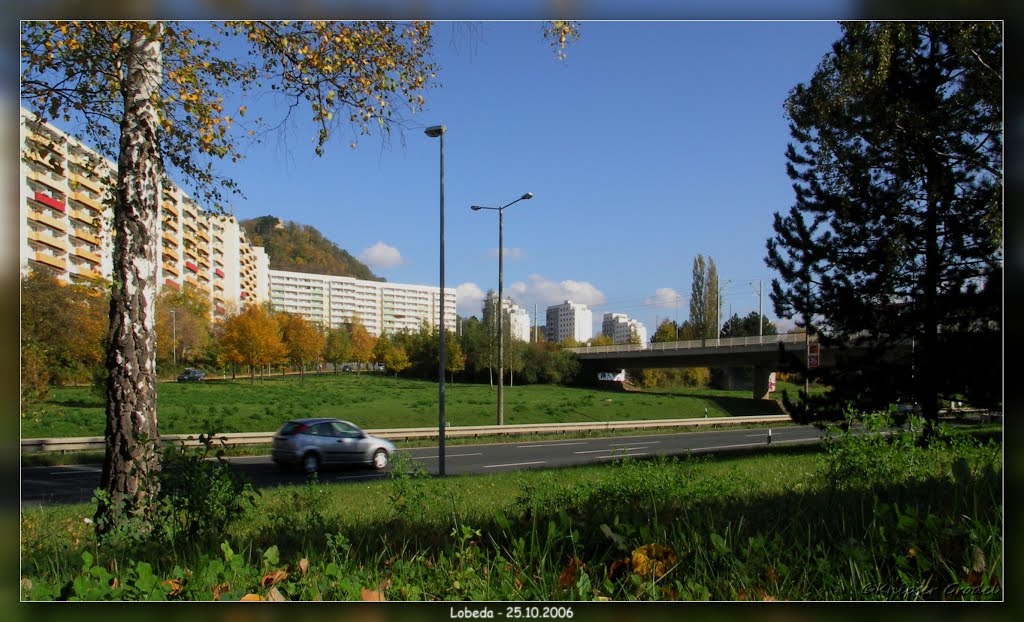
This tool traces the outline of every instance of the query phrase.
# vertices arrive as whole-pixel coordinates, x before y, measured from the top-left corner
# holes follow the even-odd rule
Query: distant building
[[[418,330],[424,324],[431,328],[436,327],[439,314],[440,296],[438,287],[363,280],[355,278],[274,270],[269,270],[271,304],[274,310],[295,313],[324,326],[335,328],[353,321],[356,316],[371,335]],[[456,331],[456,289],[445,287],[445,326],[450,331]]]
[[[529,342],[531,329],[529,313],[509,298],[505,298],[504,302],[502,306],[503,310],[509,317],[510,335],[514,338],[522,341]]]
[[[558,343],[569,338],[581,343],[590,339],[593,332],[592,324],[593,320],[593,313],[583,304],[567,300],[562,304],[548,307],[546,313],[546,340]]]
[[[631,342],[634,331],[639,340],[639,344],[646,344],[648,340],[647,329],[643,323],[635,319],[630,319],[626,314],[618,313],[605,313],[603,316],[602,327],[602,333],[612,339],[615,344],[627,344]]]

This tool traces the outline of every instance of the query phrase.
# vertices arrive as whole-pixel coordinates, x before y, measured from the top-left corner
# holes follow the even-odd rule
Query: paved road
[[[592,438],[446,446],[445,469],[448,475],[475,474],[534,468],[551,468],[604,462],[625,457],[649,457],[657,455],[681,455],[767,446],[768,429],[740,429]],[[21,499],[23,505],[38,505],[87,502],[100,481],[101,465],[52,466],[21,468]],[[258,488],[303,483],[307,476],[295,473],[281,473],[267,456],[229,458]],[[811,426],[791,426],[772,430],[772,446],[819,442],[824,432]],[[320,480],[326,482],[365,481],[383,478],[385,474],[366,468],[337,468],[323,470],[319,475]],[[437,446],[401,450],[432,474],[438,474],[439,455]]]

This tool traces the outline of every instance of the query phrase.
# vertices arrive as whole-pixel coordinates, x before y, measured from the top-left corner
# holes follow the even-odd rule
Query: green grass
[[[158,417],[162,434],[192,434],[206,431],[227,432],[273,432],[288,418],[326,416],[351,420],[367,429],[432,426],[437,424],[437,383],[401,379],[375,374],[341,374],[337,375],[275,377],[251,383],[246,379],[213,380],[196,384],[162,383],[158,384]],[[631,393],[546,385],[506,386],[504,393],[505,424],[605,421],[705,417],[782,414],[776,401],[752,399],[749,391],[676,390]],[[102,436],[104,429],[104,406],[102,398],[89,387],[53,388],[47,403],[24,405],[21,415],[21,438]],[[491,425],[496,419],[496,387],[461,383],[446,383],[446,417],[451,426]]]
[[[906,435],[890,438],[852,438],[823,448],[778,448],[745,454],[623,462],[599,466],[443,478],[422,477],[398,460],[388,480],[353,484],[308,483],[297,487],[267,489],[226,528],[197,539],[129,550],[97,542],[85,520],[94,512],[92,504],[21,510],[22,599],[37,600],[83,595],[96,600],[158,598],[236,600],[247,594],[301,600],[360,600],[367,592],[392,600],[835,600],[1002,599],[1002,449],[997,443],[980,444],[961,436],[923,448]],[[840,468],[860,461],[872,467],[866,472]],[[265,578],[281,571],[278,575],[272,590]]]

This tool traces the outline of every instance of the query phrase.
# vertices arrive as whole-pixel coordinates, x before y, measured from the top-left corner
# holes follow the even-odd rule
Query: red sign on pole
[[[818,354],[809,354],[807,361],[807,367],[810,369],[818,368],[820,362]]]
[[[807,365],[808,369],[818,368],[820,364],[820,348],[819,343],[815,342],[813,343],[809,343],[807,347]]]

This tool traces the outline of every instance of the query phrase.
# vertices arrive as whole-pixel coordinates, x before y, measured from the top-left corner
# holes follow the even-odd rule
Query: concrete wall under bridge
[[[625,368],[667,368],[710,367],[725,368],[748,367],[753,369],[753,395],[755,399],[769,399],[769,377],[773,371],[791,366],[795,363],[806,365],[808,341],[804,334],[775,335],[638,344],[571,348],[579,357],[584,373],[595,377],[600,371]],[[819,365],[834,365],[834,359],[830,352],[821,348]],[[817,343],[817,338],[812,336],[809,343]]]

